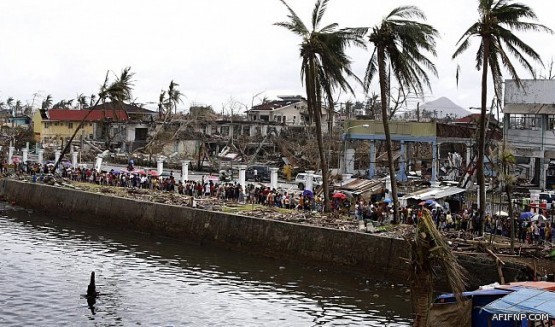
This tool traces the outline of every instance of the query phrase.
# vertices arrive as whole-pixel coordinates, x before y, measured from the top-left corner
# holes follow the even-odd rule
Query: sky
[[[210,105],[218,112],[243,110],[259,103],[263,98],[274,99],[279,95],[305,95],[300,76],[299,37],[273,23],[287,20],[287,10],[279,0],[79,0],[5,0],[0,2],[0,102],[12,97],[36,106],[50,93],[55,102],[76,98],[79,93],[89,95],[97,92],[108,71],[112,79],[129,65],[134,73],[133,96],[136,102],[155,109],[161,89],[167,89],[172,79],[179,84],[178,88],[185,96],[178,109],[186,110],[192,105]],[[477,0],[398,0],[380,1],[358,0],[330,0],[323,24],[338,23],[340,27],[370,27],[375,25],[394,8],[400,5],[415,5],[424,11],[430,24],[438,30],[441,36],[437,43],[437,56],[434,60],[439,74],[438,78],[432,77],[432,90],[411,101],[409,107],[445,96],[464,108],[478,107],[480,103],[480,73],[476,70],[474,58],[479,39],[475,39],[467,52],[455,60],[451,59],[458,40],[469,26],[478,19]],[[539,33],[516,33],[539,52],[546,66],[555,55],[555,35]],[[552,17],[555,7],[555,0],[520,0],[535,9],[539,22],[555,30],[555,23]],[[347,51],[353,62],[352,69],[359,77],[363,77],[370,55],[369,49],[352,48]],[[287,0],[289,4],[308,26],[314,0]],[[363,89],[351,80],[355,92],[336,94],[339,101],[365,101]],[[455,78],[457,64],[462,68],[458,87]],[[371,92],[378,92],[377,80],[371,87]],[[521,70],[520,78],[531,78],[529,74]],[[547,70],[538,66],[538,72],[545,74]]]

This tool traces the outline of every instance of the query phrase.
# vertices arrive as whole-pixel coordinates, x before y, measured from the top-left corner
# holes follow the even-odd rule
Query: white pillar
[[[15,148],[12,146],[9,147],[8,156],[8,164],[12,164],[13,162],[12,163],[12,159],[14,152]]]
[[[239,182],[242,187],[243,191],[246,192],[246,176],[245,174],[247,166],[245,165],[240,165],[238,166],[239,172]]]
[[[347,173],[354,173],[354,163],[355,149],[350,148],[345,150],[345,155],[344,153],[345,159],[345,168],[344,172]]]
[[[182,183],[185,183],[189,178],[189,167],[190,161],[188,160],[183,160],[182,162],[182,166],[181,179]]]
[[[97,156],[96,159],[95,165],[95,169],[99,172],[101,171],[101,164],[102,166],[103,157],[101,156]]]
[[[376,149],[375,142],[377,142],[373,140],[371,141],[370,142],[370,147],[369,162],[370,160],[368,175],[369,179],[370,179],[374,178],[376,171]]]
[[[26,147],[25,147],[28,152],[29,150],[29,142],[26,142]]]
[[[56,150],[55,153],[55,162],[58,162],[59,158],[60,158],[61,152],[60,150]]]
[[[399,168],[399,172],[397,178],[397,180],[403,182],[407,181],[406,168],[406,146],[404,141],[400,141],[400,147]]]
[[[278,169],[280,168],[274,167],[270,167],[270,174],[271,188],[273,189],[277,189],[278,181]]]
[[[78,152],[76,151],[75,150],[72,154],[72,164],[73,168],[77,168],[78,162]]]
[[[432,172],[431,181],[433,182],[437,182],[438,180],[438,167],[439,155],[438,157],[439,144],[433,141],[432,146]]]
[[[27,162],[28,158],[28,150],[29,149],[26,148],[22,149],[22,162],[25,163]]]
[[[472,147],[471,143],[467,143],[466,146],[466,166],[467,170],[468,170],[470,163],[471,159]]]
[[[315,171],[306,171],[306,180],[305,190],[308,190],[313,191],[313,176]]]
[[[162,158],[158,158],[157,161],[157,171],[158,175],[162,175],[163,171],[163,164],[164,162]]]
[[[43,157],[44,151],[43,149],[39,149],[37,150],[38,156],[38,162],[39,164],[43,164]]]

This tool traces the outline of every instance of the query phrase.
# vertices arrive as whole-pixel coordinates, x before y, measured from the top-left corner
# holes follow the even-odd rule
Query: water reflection
[[[22,317],[42,319],[44,323],[65,321],[72,326],[88,319],[107,325],[147,324],[152,325],[211,325],[234,326],[257,325],[349,325],[408,325],[409,305],[404,287],[366,281],[348,274],[296,263],[251,256],[209,247],[186,244],[169,239],[153,237],[132,232],[105,230],[70,221],[50,218],[24,210],[4,210],[0,222],[0,257],[8,259],[0,267],[0,285],[8,290],[0,296],[0,325],[21,322]],[[101,297],[76,302],[75,295],[81,293],[91,271],[96,271],[96,285]],[[41,315],[35,308],[40,299],[49,309],[49,313]],[[21,312],[17,316],[3,315],[14,308]],[[14,298],[13,294],[24,294],[19,299]],[[39,292],[32,293],[33,285]]]

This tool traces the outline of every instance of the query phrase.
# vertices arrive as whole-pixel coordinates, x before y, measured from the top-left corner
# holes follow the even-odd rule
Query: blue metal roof
[[[483,310],[491,313],[532,314],[538,314],[545,313],[549,314],[551,318],[555,318],[555,292],[538,289],[526,288],[522,288],[485,306]]]

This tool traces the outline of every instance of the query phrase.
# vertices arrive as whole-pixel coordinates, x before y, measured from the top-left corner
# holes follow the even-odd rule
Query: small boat
[[[443,294],[437,297],[431,307],[428,319],[430,326],[454,326],[458,327],[475,326],[509,327],[520,326],[555,326],[555,283],[551,282],[537,281],[539,282],[517,282],[504,285],[495,284],[484,286],[477,290],[463,293],[464,303],[457,304],[454,294]],[[531,322],[530,317],[544,320]],[[530,314],[537,314],[531,317]]]

